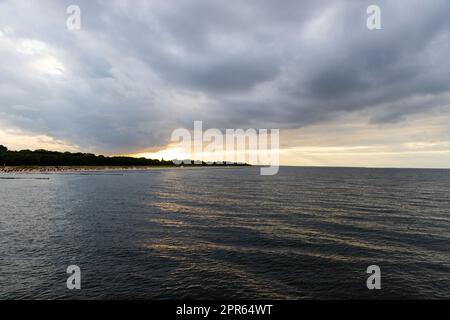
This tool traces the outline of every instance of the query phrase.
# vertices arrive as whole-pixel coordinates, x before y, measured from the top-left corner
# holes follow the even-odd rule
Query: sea
[[[36,174],[0,174],[0,299],[306,299],[450,299],[450,170],[292,167],[281,167],[277,176],[261,176],[258,167],[171,168],[147,170]],[[78,266],[81,290],[68,290],[68,266]],[[378,268],[379,289],[369,289],[368,282],[373,281],[370,266]]]

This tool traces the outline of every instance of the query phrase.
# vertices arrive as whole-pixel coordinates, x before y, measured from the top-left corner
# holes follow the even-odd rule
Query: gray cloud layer
[[[35,133],[42,133],[86,147],[108,152],[132,152],[138,149],[166,144],[172,130],[178,127],[192,127],[192,120],[204,120],[206,126],[223,128],[254,127],[297,128],[321,121],[333,119],[344,112],[368,110],[374,123],[403,121],[412,115],[448,106],[447,93],[450,88],[450,18],[450,2],[445,0],[423,1],[376,1],[382,9],[382,30],[371,31],[366,28],[366,7],[374,1],[270,1],[266,0],[228,1],[193,0],[167,1],[77,1],[82,11],[82,30],[69,32],[66,28],[66,7],[75,1],[0,1],[0,125],[17,127]]]

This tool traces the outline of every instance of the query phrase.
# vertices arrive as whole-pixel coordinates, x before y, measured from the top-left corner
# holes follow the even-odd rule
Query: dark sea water
[[[0,177],[21,177],[26,179],[0,180],[0,299],[43,299],[64,298],[115,299],[119,298],[158,299],[181,298],[204,299],[224,298],[235,299],[311,299],[450,298],[450,171],[442,170],[312,168],[283,168],[277,176],[259,176],[259,168],[224,168],[168,169],[133,172],[82,174],[22,175],[0,175]],[[82,289],[78,291],[66,289],[66,267],[73,264],[81,267]],[[381,269],[381,290],[368,290],[366,285],[368,265],[378,265]],[[28,179],[47,176],[49,180]]]

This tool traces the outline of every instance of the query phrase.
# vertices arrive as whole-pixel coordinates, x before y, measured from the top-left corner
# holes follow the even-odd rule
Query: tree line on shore
[[[2,145],[0,145],[0,165],[5,166],[177,166],[172,161],[153,159],[128,157],[122,156],[109,156],[97,155],[89,153],[77,153],[50,151],[41,149],[33,151],[29,150],[13,151]],[[212,164],[215,165],[225,165],[230,166],[243,164],[233,164]],[[209,165],[205,162],[195,166]],[[186,160],[184,164],[186,166]]]

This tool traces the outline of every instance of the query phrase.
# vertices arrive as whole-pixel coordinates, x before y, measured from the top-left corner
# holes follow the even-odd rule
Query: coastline
[[[0,174],[11,173],[67,173],[107,171],[129,171],[144,170],[164,168],[175,168],[168,166],[141,166],[143,167],[135,166],[5,166],[0,168]]]
[[[0,167],[0,174],[36,174],[45,173],[49,174],[60,173],[73,173],[96,172],[126,171],[141,171],[146,170],[169,169],[181,169],[204,168],[227,168],[246,167],[244,166],[217,166],[213,165],[209,166],[208,165],[204,166],[166,166],[162,165],[160,166],[4,166]]]

